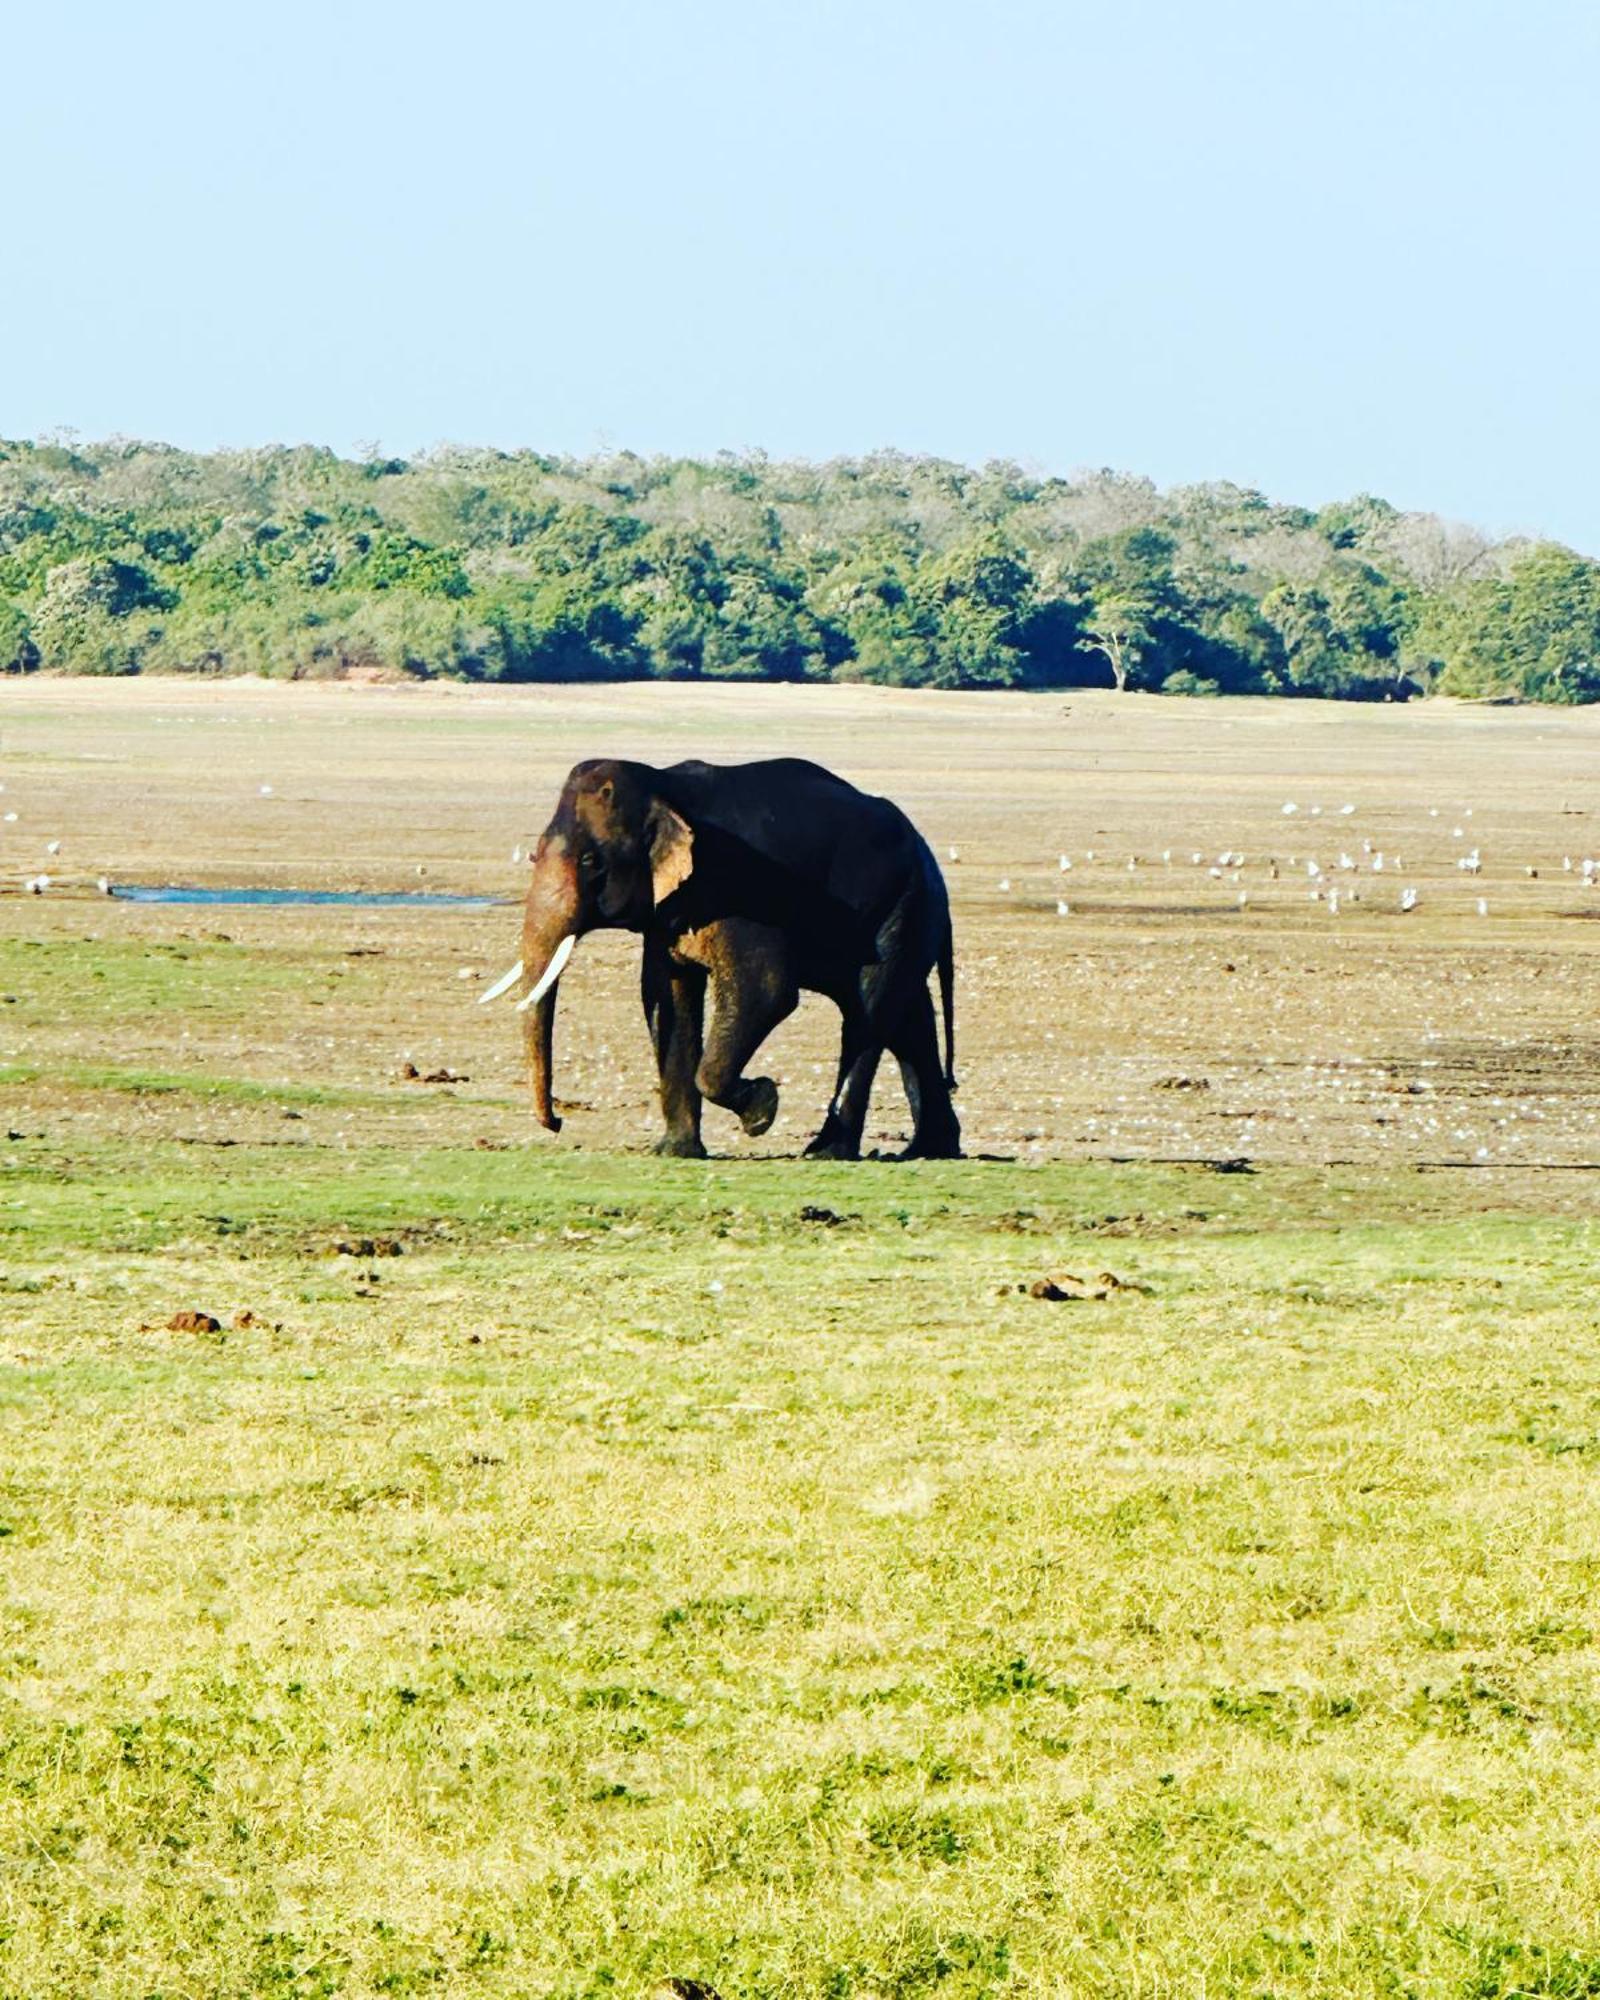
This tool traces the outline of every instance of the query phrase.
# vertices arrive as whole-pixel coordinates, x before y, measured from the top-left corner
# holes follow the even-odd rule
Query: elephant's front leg
[[[673,1157],[704,1158],[706,1153],[700,1134],[702,1095],[695,1077],[701,1061],[705,976],[697,968],[674,965],[665,945],[647,939],[643,963],[642,996],[660,1076],[660,1095],[666,1130],[655,1150]]]
[[[706,1099],[737,1114],[749,1136],[761,1136],[776,1118],[779,1096],[776,1083],[769,1077],[745,1078],[744,1068],[764,1040],[797,1007],[799,994],[782,940],[771,928],[736,919],[712,927],[686,942],[709,971],[712,1017],[696,1079]]]

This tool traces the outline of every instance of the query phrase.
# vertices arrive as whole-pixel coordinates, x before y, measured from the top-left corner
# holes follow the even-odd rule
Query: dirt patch
[[[501,894],[525,880],[511,859],[577,759],[643,739],[729,763],[770,753],[775,740],[904,805],[942,859],[955,918],[960,1107],[967,1151],[1074,1159],[1406,1164],[1457,1156],[1510,1168],[1594,1159],[1600,924],[1567,922],[1588,840],[1562,803],[1592,788],[1600,710],[1537,712],[1075,695],[1070,720],[1038,696],[713,686],[489,689],[38,682],[29,687],[7,807],[49,818],[84,860],[75,889],[0,900],[0,991],[39,1080],[10,1083],[7,1122],[158,1140],[180,1132],[260,1142],[283,1107],[126,1091],[67,1094],[49,1078],[105,1061],[384,1094],[385,1135],[398,1144],[472,1146],[479,1136],[529,1148],[647,1149],[661,1133],[654,1066],[639,1015],[638,939],[605,931],[584,940],[564,980],[554,1089],[573,1126],[557,1141],[531,1123],[515,1012],[478,1009],[458,970],[514,958],[518,918],[510,911],[374,910],[353,930],[328,910],[258,910],[155,995],[170,1016],[127,1002],[160,982],[144,962],[97,961],[88,944],[190,947],[179,910],[87,899],[100,869],[133,880],[285,880],[324,889],[415,887]],[[772,1133],[754,1142],[712,1111],[706,1137],[713,1153],[793,1155],[822,1123],[838,1053],[837,1010],[809,995],[760,1056],[786,1096]],[[909,1126],[897,1065],[883,1064],[864,1148],[898,1151]],[[376,1117],[330,1104],[288,1124],[297,1137],[369,1142]],[[48,998],[27,946],[39,938],[83,952]],[[1071,920],[1056,918],[1060,853],[1071,857]],[[410,1049],[417,1089],[393,1091],[395,1067]],[[271,745],[276,796],[262,800],[263,744]],[[1465,848],[1481,852],[1481,873],[1458,869]]]
[[[1057,1271],[1018,1288],[1025,1289],[1028,1296],[1036,1300],[1052,1302],[1081,1301],[1104,1301],[1120,1295],[1150,1296],[1150,1287],[1125,1280],[1106,1270],[1087,1277],[1064,1271]]]

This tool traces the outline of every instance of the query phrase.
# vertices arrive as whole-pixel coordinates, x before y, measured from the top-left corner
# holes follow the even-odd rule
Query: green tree
[[[1260,613],[1279,635],[1283,653],[1282,666],[1269,672],[1268,683],[1284,693],[1363,699],[1406,694],[1414,690],[1399,659],[1406,614],[1405,593],[1369,564],[1349,561],[1330,566],[1313,583],[1283,583],[1265,596]]]
[[[138,672],[142,649],[152,634],[150,624],[132,614],[163,607],[169,600],[140,564],[111,558],[78,558],[49,570],[43,597],[32,617],[32,636],[44,665],[85,673],[116,674]]]
[[[1119,592],[1110,590],[1094,599],[1083,622],[1083,636],[1078,642],[1080,649],[1103,656],[1110,670],[1114,688],[1122,692],[1150,646],[1153,636],[1154,610],[1148,598],[1137,592]]]
[[[1508,576],[1471,582],[1453,601],[1436,604],[1418,621],[1418,649],[1439,662],[1438,688],[1444,693],[1566,703],[1600,700],[1600,566],[1558,545],[1541,545],[1514,564]]]
[[[32,641],[30,620],[24,606],[0,597],[0,674],[25,671],[37,664],[37,653]]]
[[[807,601],[822,628],[837,631],[842,642],[841,676],[886,685],[911,686],[928,684],[936,670],[930,607],[916,591],[917,559],[915,549],[897,536],[880,530],[862,539],[848,554],[826,566],[809,591]]]
[[[1022,678],[1025,662],[1021,643],[1033,602],[1033,576],[1027,562],[997,533],[960,545],[919,567],[911,597],[923,609],[922,626],[932,641],[931,685],[952,687],[1013,686]]]

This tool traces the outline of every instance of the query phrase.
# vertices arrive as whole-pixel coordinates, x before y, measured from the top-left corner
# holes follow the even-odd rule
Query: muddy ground
[[[509,999],[480,1010],[474,996],[517,955],[517,911],[140,907],[100,895],[96,880],[519,893],[526,850],[576,758],[809,755],[905,805],[945,863],[957,920],[959,1106],[970,1151],[1021,1156],[1380,1163],[1479,1177],[1501,1202],[1537,1182],[1541,1206],[1589,1206],[1600,1186],[1600,889],[1586,886],[1584,862],[1600,860],[1600,714],[1423,704],[1407,708],[1094,695],[964,696],[836,688],[650,686],[511,690],[32,680],[0,688],[0,1061],[10,1127],[40,1132],[279,1142],[644,1147],[659,1126],[630,938],[586,940],[563,983],[556,1087],[570,1114],[559,1140],[536,1131],[521,1096],[517,1022]],[[792,1153],[819,1124],[836,1048],[834,1010],[810,997],[759,1062],[785,1087],[778,1123],[760,1143],[708,1111],[713,1152]],[[889,1065],[875,1097],[869,1144],[901,1144],[906,1110]]]

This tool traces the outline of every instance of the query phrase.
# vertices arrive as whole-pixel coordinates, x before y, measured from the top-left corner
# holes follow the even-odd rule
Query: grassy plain
[[[10,1996],[610,1995],[693,1975],[731,2000],[1002,1995],[1600,1995],[1600,1309],[1595,1302],[1596,942],[1581,881],[1599,717],[681,688],[502,693],[59,683],[0,692],[3,880],[51,869],[53,889],[0,907],[0,1993]],[[557,1085],[573,1110],[559,1142],[528,1131],[510,1017],[470,998],[515,952],[514,912],[209,910],[102,900],[92,878],[515,891],[510,847],[536,830],[568,762],[591,751],[724,755],[812,753],[904,801],[954,862],[967,1163],[836,1167],[784,1159],[820,1116],[831,1022],[810,1004],[773,1044],[786,1110],[759,1147],[709,1119],[706,1165],[650,1160],[650,1076],[626,940],[586,944],[565,981]],[[1123,1280],[1105,1300],[1052,1304],[1018,1288],[1060,1269]],[[1360,892],[1334,916],[1310,899],[1307,855]],[[874,1125],[886,1145],[904,1128],[886,1085]],[[215,1314],[218,1333],[169,1330],[180,1308]],[[404,1061],[462,1082],[401,1082]]]

